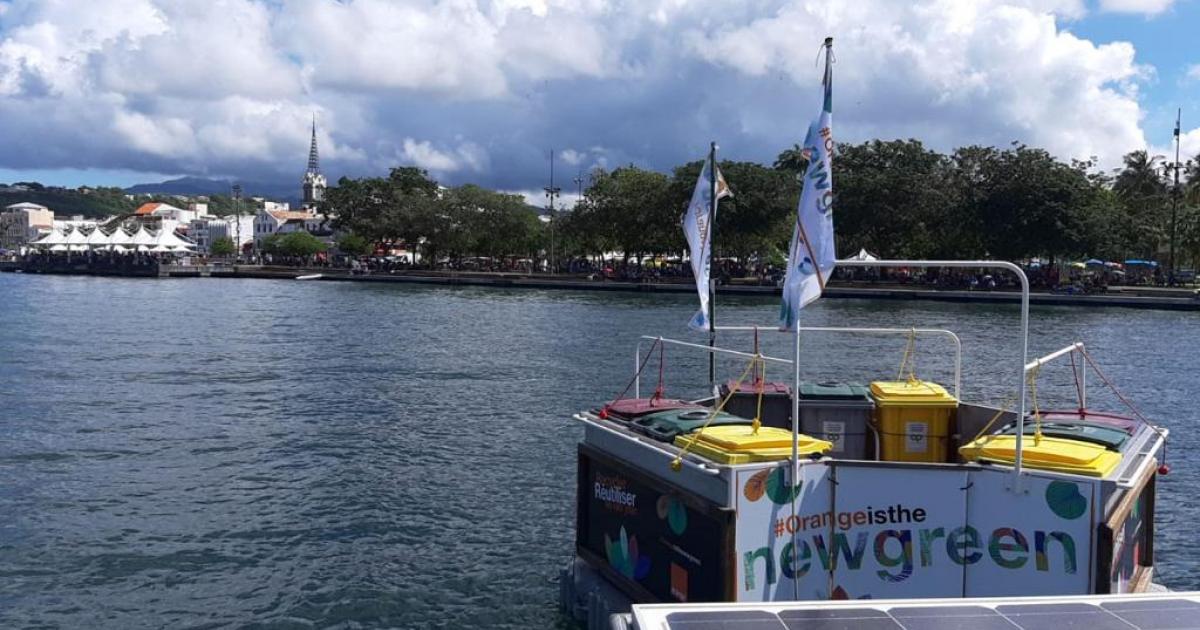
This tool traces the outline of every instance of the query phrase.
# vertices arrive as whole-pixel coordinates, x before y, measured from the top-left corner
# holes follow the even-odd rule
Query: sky
[[[184,175],[298,184],[306,163],[312,119],[316,116],[323,171],[331,178],[379,175],[398,165],[418,165],[446,185],[473,183],[504,190],[536,191],[547,183],[550,151],[554,149],[557,184],[570,191],[579,171],[630,164],[664,171],[704,156],[710,141],[718,142],[722,158],[770,163],[780,151],[798,142],[820,106],[818,50],[825,36],[834,37],[834,133],[839,142],[913,137],[942,152],[970,144],[1006,146],[1015,141],[1046,149],[1062,159],[1094,157],[1107,170],[1133,149],[1170,152],[1176,107],[1182,107],[1185,158],[1200,152],[1200,0],[738,0],[0,0],[0,181],[35,180],[54,185],[128,185]]]

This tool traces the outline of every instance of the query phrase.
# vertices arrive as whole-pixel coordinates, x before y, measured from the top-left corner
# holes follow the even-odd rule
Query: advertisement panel
[[[733,517],[729,510],[723,511],[641,472],[581,447],[580,454],[579,516],[577,545],[584,556],[607,569],[617,582],[631,588],[637,600],[644,593],[662,602],[706,602],[727,601],[726,583],[729,573],[725,557],[730,551],[724,542]]]
[[[830,486],[828,480],[829,468],[823,463],[807,463],[800,466],[800,484],[791,484],[792,463],[786,463],[770,468],[738,470],[737,526],[734,562],[737,567],[736,601],[780,601],[829,598],[829,574],[812,561],[811,546],[807,554],[797,552],[799,536],[809,533],[809,524],[801,516],[829,512]],[[796,514],[792,514],[792,498],[796,499]]]
[[[1110,593],[1130,593],[1138,590],[1141,572],[1153,566],[1153,520],[1154,482],[1155,478],[1152,474],[1141,487],[1131,490],[1137,494],[1129,504],[1124,514],[1117,512],[1106,526],[1108,537],[1112,540],[1111,553],[1111,565],[1108,576]]]
[[[735,537],[736,601],[774,601],[828,599],[830,595],[829,573],[814,556],[813,548],[803,538],[811,533],[828,531],[828,522],[821,516],[830,513],[831,486],[828,482],[828,467],[822,463],[801,465],[799,484],[791,483],[791,463],[769,468],[736,471],[737,491],[737,521]],[[797,504],[793,515],[793,498]]]
[[[1050,478],[1033,475],[1024,476],[1022,493],[1010,491],[1012,476],[1007,471],[972,471],[968,502],[968,526],[955,539],[959,560],[966,569],[966,597],[1014,596],[1035,593],[1042,595],[1088,594],[1092,572],[1093,535],[1099,522],[1096,506],[1099,495],[1099,482],[1082,478]]]
[[[832,571],[834,592],[838,598],[884,598],[961,597],[963,568],[956,560],[955,537],[965,526],[968,472],[962,470],[923,468],[886,468],[834,465],[832,474],[839,491],[835,493],[830,531],[810,534],[800,547],[811,546],[813,556]]]

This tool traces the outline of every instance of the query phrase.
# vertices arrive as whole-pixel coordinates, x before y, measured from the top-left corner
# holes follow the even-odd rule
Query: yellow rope
[[[684,445],[680,452],[671,463],[671,469],[677,472],[681,470],[683,457],[688,451],[691,445],[695,443],[703,432],[715,418],[723,409],[728,402],[740,389],[742,383],[751,370],[756,364],[760,360],[761,354],[756,354],[748,364],[746,368],[720,404],[713,408],[705,422],[696,433],[686,440]]]
[[[753,435],[758,435],[761,424],[761,413],[764,394],[766,371],[766,366],[765,361],[760,358],[754,359],[759,365],[761,372],[758,376],[757,382],[758,386],[758,390],[756,414],[751,426]]]
[[[973,441],[978,439],[985,434],[1004,413],[1008,412],[1016,397],[1011,395],[1000,407],[997,412],[981,430],[976,434],[972,440]],[[985,446],[995,436],[989,435],[987,440],[984,443]]]
[[[1035,425],[1034,442],[1035,446],[1040,444],[1042,437],[1041,417],[1038,402],[1036,380],[1041,367],[1040,363],[1035,363],[1034,368],[1030,372],[1028,378],[1029,385],[1031,389],[1031,396]]]

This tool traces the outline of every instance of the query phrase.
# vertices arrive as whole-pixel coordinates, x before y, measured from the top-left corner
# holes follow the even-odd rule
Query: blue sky
[[[812,61],[825,35],[836,38],[834,133],[840,142],[912,137],[944,152],[968,144],[1006,145],[1017,140],[1065,158],[1096,156],[1104,168],[1114,168],[1123,154],[1134,149],[1168,150],[1176,106],[1184,107],[1184,153],[1200,153],[1200,70],[1190,79],[1188,69],[1200,65],[1200,0],[865,0],[815,3],[802,0],[256,0],[0,0],[0,181],[35,180],[58,185],[126,185],[184,175],[286,183],[299,181],[307,153],[311,116],[317,115],[323,168],[331,178],[382,174],[396,165],[420,165],[447,185],[471,182],[517,192],[544,186],[548,148],[555,148],[560,172],[632,164],[665,171],[702,155],[710,139],[718,141],[724,158],[770,162],[783,149],[799,141],[819,103],[819,73]]]
[[[1155,75],[1143,84],[1141,102],[1145,111],[1144,127],[1149,144],[1162,150],[1172,144],[1177,108],[1182,109],[1183,129],[1200,128],[1200,74],[1190,78],[1186,74],[1191,67],[1200,67],[1200,2],[1187,0],[1176,3],[1163,13],[1153,16],[1145,16],[1093,11],[1084,19],[1066,26],[1068,30],[1082,37],[1099,42],[1125,40],[1135,44],[1138,62],[1154,67]]]

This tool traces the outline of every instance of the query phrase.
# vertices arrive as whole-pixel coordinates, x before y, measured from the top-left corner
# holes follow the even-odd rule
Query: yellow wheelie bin
[[[875,402],[875,428],[880,438],[879,460],[883,461],[906,462],[949,462],[949,450],[958,400],[939,384],[913,378],[905,381],[877,381],[870,383],[871,395]]]

